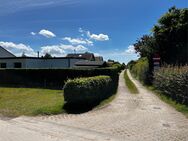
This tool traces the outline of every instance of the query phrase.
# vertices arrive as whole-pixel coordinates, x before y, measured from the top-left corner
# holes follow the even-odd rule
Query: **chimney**
[[[37,51],[37,56],[39,59],[39,51]]]

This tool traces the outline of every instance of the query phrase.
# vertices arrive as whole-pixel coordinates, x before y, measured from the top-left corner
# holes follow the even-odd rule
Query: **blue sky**
[[[35,56],[37,51],[42,55],[48,52],[55,56],[64,56],[68,53],[89,51],[102,56],[106,59],[113,59],[118,61],[127,63],[129,61],[138,57],[134,52],[132,44],[140,37],[145,34],[149,34],[153,26],[157,21],[170,7],[175,6],[178,8],[184,8],[188,7],[188,0],[105,0],[38,0],[0,0],[0,45],[19,56],[24,52],[26,55]]]

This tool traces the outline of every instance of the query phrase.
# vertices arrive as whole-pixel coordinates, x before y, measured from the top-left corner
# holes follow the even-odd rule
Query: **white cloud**
[[[81,44],[85,44],[93,46],[93,42],[87,39],[80,38],[76,38],[66,37],[62,39],[65,40],[69,42],[74,45]]]
[[[34,36],[35,35],[37,34],[34,32],[29,33]]]
[[[65,51],[58,46],[54,46],[56,45],[52,46],[47,46],[41,47],[41,51],[42,55],[45,55],[47,53],[51,54],[53,56],[64,56],[65,55]]]
[[[128,47],[125,51],[126,53],[131,54],[135,54],[135,50],[133,45],[132,45],[128,46]]]
[[[39,34],[46,37],[47,38],[52,38],[57,36],[52,32],[48,30],[44,29],[43,29],[39,31],[41,32],[37,33]]]
[[[53,56],[65,56],[66,53],[75,51],[80,52],[84,52],[88,50],[87,48],[81,45],[74,46],[72,45],[58,44],[60,45],[45,46],[41,47],[41,52],[43,55],[47,53],[49,53]]]
[[[96,35],[98,34],[91,34],[89,30],[87,33],[87,34],[89,38],[99,41],[105,41],[109,40],[109,36],[104,34],[101,34],[103,33]]]
[[[81,28],[80,27],[78,31],[83,34],[80,35],[82,36],[86,35],[85,34],[91,39],[98,41],[108,41],[109,40],[109,36],[105,34],[102,33],[97,35],[98,34],[92,34],[90,31],[84,30]]]
[[[23,52],[27,55],[29,56],[33,56],[36,55],[36,54],[33,49],[29,46],[21,43],[17,44],[12,42],[6,42],[0,41],[0,46],[4,47],[6,49],[16,55],[20,56]]]
[[[80,27],[78,31],[81,33],[84,33],[85,31],[81,28]]]

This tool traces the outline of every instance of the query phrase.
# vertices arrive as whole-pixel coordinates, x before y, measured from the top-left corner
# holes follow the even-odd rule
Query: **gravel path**
[[[0,120],[0,141],[188,141],[188,119],[183,115],[172,108],[160,100],[153,94],[149,91],[144,88],[140,83],[132,78],[128,72],[128,74],[138,88],[139,94],[135,95],[128,92],[127,88],[124,83],[123,71],[120,76],[119,82],[118,93],[115,100],[105,107],[97,110],[90,111],[90,112],[78,115],[68,115],[64,114],[52,116],[34,117],[20,117],[13,119],[9,119]]]

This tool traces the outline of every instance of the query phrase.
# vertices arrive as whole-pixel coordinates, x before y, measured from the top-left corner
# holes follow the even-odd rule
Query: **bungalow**
[[[58,69],[62,68],[87,67],[91,68],[91,67],[95,68],[104,66],[104,62],[102,61],[95,61],[95,57],[94,54],[90,53],[73,54],[69,54],[65,57],[54,57],[50,58],[40,57],[25,57],[27,56],[21,57],[17,57],[2,47],[0,47],[0,68],[4,68],[11,69],[15,68],[32,69]]]

